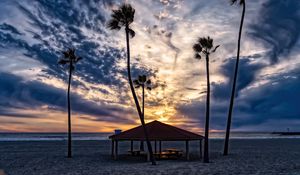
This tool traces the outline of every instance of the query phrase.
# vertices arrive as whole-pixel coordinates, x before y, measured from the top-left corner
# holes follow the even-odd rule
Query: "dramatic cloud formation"
[[[5,0],[0,2],[0,123],[0,131],[64,131],[66,124],[66,103],[67,71],[57,64],[61,51],[74,46],[78,54],[84,58],[77,66],[72,84],[72,101],[75,131],[111,131],[116,128],[125,129],[139,123],[127,82],[124,29],[119,32],[107,30],[105,26],[112,10],[124,2],[120,0],[109,1],[103,0],[60,0],[53,2],[42,0],[30,1]],[[141,74],[151,75],[155,88],[146,94],[146,120],[156,119],[197,131],[202,129],[204,120],[206,83],[205,76],[204,61],[193,59],[192,44],[200,37],[209,35],[221,46],[217,52],[211,56],[212,100],[212,130],[223,130],[225,126],[235,58],[237,35],[241,8],[230,5],[227,0],[198,1],[188,0],[151,0],[129,1],[136,9],[135,21],[132,26],[137,36],[131,40],[133,74],[134,78]],[[248,2],[243,40],[237,92],[234,114],[233,128],[237,130],[283,130],[288,127],[296,131],[300,113],[297,103],[300,86],[299,80],[300,68],[299,32],[300,13],[298,0],[254,0]]]

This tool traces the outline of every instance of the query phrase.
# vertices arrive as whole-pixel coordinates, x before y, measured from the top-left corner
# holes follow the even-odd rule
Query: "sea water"
[[[0,141],[60,141],[67,140],[67,133],[0,133]],[[270,133],[272,132],[232,132],[230,136],[233,139],[270,139],[291,138],[296,138],[300,139],[300,136],[290,136],[275,134]],[[114,133],[72,133],[72,140],[106,140],[110,139],[108,137]],[[224,139],[225,133],[223,132],[212,132],[209,137],[212,139]]]

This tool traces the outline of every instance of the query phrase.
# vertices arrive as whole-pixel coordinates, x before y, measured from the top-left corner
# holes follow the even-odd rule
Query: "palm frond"
[[[62,51],[62,53],[64,56],[64,58],[69,58],[69,54],[68,50],[66,51]]]
[[[198,44],[202,47],[202,51],[204,50],[208,50],[208,51],[212,49],[213,47],[213,39],[208,36],[209,37],[200,37],[198,40]]]
[[[208,50],[212,49],[213,47],[213,39],[208,36],[207,39],[207,46]]]
[[[112,19],[107,23],[106,27],[110,29],[111,30],[120,30],[121,28],[119,25],[119,21],[116,20],[116,19]]]
[[[112,12],[113,12],[111,16],[112,18],[113,19],[117,21],[120,21],[124,19],[124,16],[121,10],[119,9],[115,10],[112,10]]]
[[[127,24],[127,25],[131,24],[134,20],[135,9],[129,4],[123,4],[122,6],[121,4],[120,10],[125,18],[127,20],[125,20]]]
[[[146,75],[143,75],[141,76],[142,80],[141,78],[142,81],[140,82],[145,83],[147,79]]]
[[[73,56],[75,55],[75,48],[70,48],[69,51],[70,55]]]
[[[197,59],[201,59],[201,55],[198,53],[196,53],[194,57]]]
[[[206,48],[207,44],[207,39],[204,37],[202,37],[198,39],[199,44],[200,42],[201,47]]]
[[[140,85],[139,80],[138,81],[137,79],[133,81],[134,84],[139,85],[139,83]]]
[[[214,48],[215,49],[211,51],[214,52],[216,51],[219,46],[220,48],[220,45],[218,45]]]
[[[194,51],[199,53],[202,52],[202,48],[200,44],[196,43],[198,44],[194,44],[193,47]]]
[[[82,60],[82,57],[76,57],[75,62],[76,63],[81,60]]]
[[[116,10],[114,10],[112,11],[111,20],[109,20],[106,26],[108,28],[112,30],[119,30],[123,27],[128,27],[134,20],[135,9],[129,4],[123,4]],[[131,31],[127,31],[129,32],[131,37],[134,37],[135,35],[134,31],[133,30]]]
[[[131,37],[132,39],[135,35],[135,34],[134,30],[133,30],[129,28],[128,30],[129,34]]]
[[[63,65],[64,65],[70,62],[71,61],[64,59],[62,59],[58,61],[58,64]]]
[[[147,85],[151,85],[151,80],[149,78],[146,82]]]
[[[142,83],[142,77],[143,76],[139,75],[137,81],[138,79],[139,83]]]

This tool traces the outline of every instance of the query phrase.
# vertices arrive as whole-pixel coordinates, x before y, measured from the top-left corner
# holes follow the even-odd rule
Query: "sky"
[[[237,5],[231,6],[228,0],[126,0],[59,0],[55,1],[43,0],[0,0],[0,132],[65,132],[67,128],[67,102],[66,95],[68,74],[67,69],[58,65],[58,61],[62,56],[61,52],[70,47],[76,48],[76,54],[84,58],[76,66],[72,82],[71,96],[72,104],[72,132],[112,132],[118,128],[125,130],[140,124],[128,84],[126,68],[125,31],[111,31],[106,28],[106,23],[110,19],[111,11],[124,2],[130,3],[136,9],[135,18],[132,28],[137,35],[130,40],[132,60],[132,74],[133,78],[143,74],[147,75],[152,81],[154,88],[145,94],[145,121],[159,120],[192,131],[199,132],[203,131],[205,116],[206,81],[205,60],[194,59],[193,45],[199,37],[209,36],[214,39],[214,45],[221,45],[216,52],[210,55],[211,97],[211,131],[221,131],[225,130],[237,45],[237,41],[240,18],[242,8]],[[234,131],[284,131],[288,128],[292,131],[299,131],[300,121],[299,99],[300,95],[300,0],[248,0],[241,49],[241,56],[232,127]],[[141,89],[136,89],[137,95],[141,97]]]

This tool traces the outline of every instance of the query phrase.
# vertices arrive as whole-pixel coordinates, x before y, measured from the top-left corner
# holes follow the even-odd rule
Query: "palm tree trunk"
[[[143,120],[145,119],[145,115],[144,110],[145,112],[144,107],[144,90],[145,86],[143,84],[142,87],[142,106]],[[144,143],[142,140],[140,143],[140,150],[143,151],[144,151]]]
[[[67,157],[70,158],[72,157],[71,142],[71,111],[70,96],[70,88],[71,84],[72,72],[72,60],[70,63],[69,75],[68,90],[67,94],[68,106],[68,153]]]
[[[146,131],[145,123],[143,117],[143,116],[139,103],[138,99],[136,95],[132,81],[131,75],[130,64],[130,53],[129,36],[129,31],[128,33],[129,28],[130,27],[126,26],[125,31],[126,31],[126,35],[127,51],[127,62],[128,78],[130,86],[131,91],[136,105],[137,111],[139,115],[140,119],[144,132],[146,139],[148,150],[150,155],[150,159],[152,163],[152,165],[156,165],[155,159],[153,155],[151,143],[150,143],[147,130]]]
[[[207,85],[207,91],[206,108],[206,112],[205,129],[205,135],[204,152],[204,157],[203,162],[205,163],[209,163],[209,124],[210,102],[210,85],[209,68],[209,57],[207,53],[206,56],[206,61]]]
[[[236,85],[237,78],[238,72],[239,63],[240,51],[241,38],[243,26],[245,14],[246,6],[245,2],[244,0],[243,6],[243,10],[241,18],[239,33],[238,41],[238,45],[236,62],[234,74],[232,90],[231,95],[229,109],[227,120],[226,135],[225,134],[224,150],[223,155],[228,155],[229,143],[229,139],[231,124],[233,108],[235,95]]]

